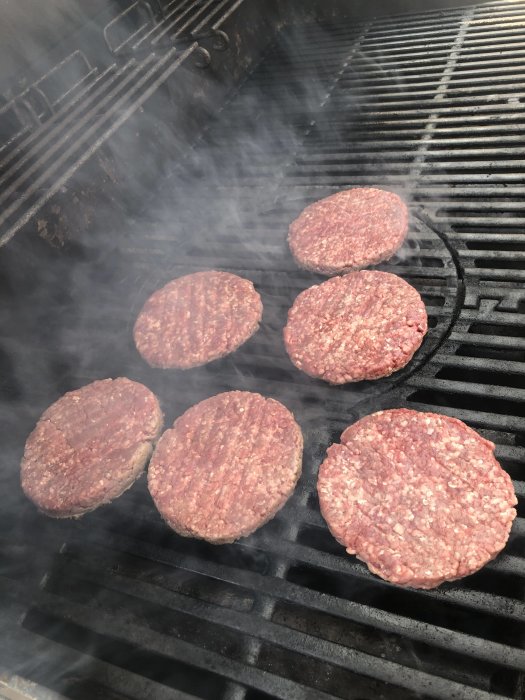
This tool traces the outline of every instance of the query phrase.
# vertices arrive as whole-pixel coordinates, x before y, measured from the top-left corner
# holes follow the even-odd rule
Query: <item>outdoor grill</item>
[[[308,8],[235,0],[166,1],[113,4],[52,52],[4,97],[0,112],[0,289],[0,398],[2,445],[0,532],[0,693],[10,697],[101,699],[221,698],[225,700],[423,698],[482,700],[525,696],[525,2],[512,0],[422,11],[423,2],[400,14],[371,16],[360,3],[324,3]],[[235,544],[216,546],[178,536],[161,521],[148,493],[145,477],[113,503],[77,520],[49,520],[24,498],[18,481],[24,442],[42,411],[63,393],[99,378],[119,376],[141,381],[159,396],[168,425],[191,405],[220,391],[251,390],[280,400],[293,411],[306,436],[303,475],[290,501],[267,526]],[[476,574],[430,591],[403,589],[375,576],[332,538],[319,512],[315,478],[326,449],[348,424],[373,411],[398,406],[459,417],[497,445],[496,456],[512,478],[520,503],[506,550]],[[332,387],[296,371],[285,353],[282,336],[287,310],[299,292],[324,278],[298,269],[286,244],[287,226],[307,204],[342,188],[373,184],[399,193],[411,206],[410,236],[399,254],[380,268],[403,276],[420,291],[428,309],[430,330],[411,364],[387,379]],[[134,319],[148,295],[173,277],[203,269],[225,269],[252,280],[265,303],[262,329],[234,355],[187,372],[150,369],[140,358],[131,339]]]

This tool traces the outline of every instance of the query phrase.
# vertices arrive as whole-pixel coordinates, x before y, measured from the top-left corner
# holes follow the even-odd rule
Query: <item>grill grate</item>
[[[525,333],[523,159],[525,49],[520,32],[525,18],[524,2],[499,2],[463,10],[419,13],[358,25],[296,26],[283,31],[246,83],[206,132],[202,143],[167,183],[179,216],[171,231],[146,213],[110,253],[83,260],[75,275],[57,259],[53,264],[68,294],[55,309],[56,288],[50,280],[31,297],[32,313],[17,333],[41,347],[40,359],[27,358],[28,373],[10,393],[26,407],[27,420],[13,430],[18,446],[41,410],[63,391],[101,376],[125,374],[150,386],[161,397],[168,424],[192,403],[231,387],[259,391],[284,401],[296,414],[306,436],[304,473],[291,500],[272,522],[240,543],[218,547],[182,539],[165,528],[150,502],[144,480],[113,504],[72,523],[47,521],[27,506],[15,519],[5,512],[1,529],[7,562],[0,575],[2,625],[11,632],[1,660],[8,668],[75,698],[321,698],[521,698],[525,690],[525,540],[523,463],[525,454]],[[506,552],[473,577],[429,591],[406,591],[374,577],[331,538],[319,514],[315,491],[316,472],[325,450],[347,424],[372,410],[403,405],[462,418],[497,444],[497,456],[515,481],[519,511]],[[397,190],[412,203],[412,236],[396,260],[382,267],[400,273],[423,292],[432,327],[414,363],[390,379],[344,387],[328,387],[295,371],[285,356],[281,336],[286,310],[297,293],[321,278],[297,270],[285,247],[286,224],[309,202],[342,187],[374,183]],[[176,377],[143,367],[128,339],[135,315],[148,293],[176,274],[211,267],[231,269],[253,280],[266,303],[263,329],[233,357]],[[10,464],[13,485],[17,478],[16,453]],[[45,320],[45,332],[33,322],[40,312]]]
[[[109,54],[90,62],[82,51],[75,50],[30,86],[0,108],[0,246],[6,243],[52,200],[81,168],[125,125],[128,130],[141,128],[128,123],[153,95],[165,92],[163,110],[172,110],[177,97],[170,90],[173,74],[181,67],[187,71],[193,67],[206,67],[211,60],[209,51],[196,41],[211,38],[210,48],[220,51],[226,49],[228,36],[220,29],[244,0],[172,0],[157,7],[157,16],[148,2],[133,2],[107,24],[102,32]],[[101,164],[103,173],[109,168]],[[110,173],[109,180],[116,178]]]
[[[96,77],[89,86],[86,96],[73,107],[69,103],[33,135],[28,136],[20,147],[15,147],[6,157],[0,168],[5,165],[7,169],[0,175],[2,212],[0,216],[0,226],[6,229],[0,238],[0,245],[5,243],[42,208],[97,151],[170,77],[173,73],[195,50],[196,46],[192,45],[182,53],[174,47],[159,59],[152,54],[139,62],[132,59],[122,69],[114,65]]]
[[[213,36],[224,41],[217,33],[228,16],[242,4],[244,0],[160,0],[152,3],[134,2],[105,26],[104,33],[109,49],[116,55],[142,50],[153,50],[172,46],[174,41],[182,44],[190,40]],[[130,32],[129,15],[137,16]],[[115,41],[114,35],[120,35],[120,41]]]

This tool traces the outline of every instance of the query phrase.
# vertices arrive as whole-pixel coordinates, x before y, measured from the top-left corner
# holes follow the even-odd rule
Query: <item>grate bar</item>
[[[445,158],[479,157],[481,151],[477,149],[458,149],[457,151],[445,150],[430,151],[427,155],[427,162],[431,163],[437,160],[440,166],[447,167],[454,165],[465,169],[465,162],[458,163],[454,160],[446,160]],[[362,154],[367,152],[366,148],[358,148],[354,151],[338,155],[327,162],[323,160],[324,168],[333,172],[344,171],[348,164],[362,159]],[[504,156],[514,155],[525,156],[525,149],[520,147],[511,148],[483,149],[483,157],[488,159],[492,155],[498,158],[497,164],[502,166],[512,164],[515,160],[511,161],[500,159]],[[395,159],[399,161],[410,160],[414,157],[414,153],[404,150],[385,150],[380,154],[384,160]],[[319,158],[314,158],[312,164],[307,156],[299,162],[302,173],[319,172]],[[480,161],[474,160],[468,165],[474,169],[481,167],[490,161]],[[471,209],[478,209],[477,203],[471,203]],[[493,209],[490,203],[486,203],[486,209]],[[520,224],[519,220],[513,223]],[[520,159],[518,163],[525,162]],[[514,208],[520,208],[516,204]]]
[[[515,270],[491,268],[485,268],[465,267],[464,270],[467,275],[471,276],[475,276],[481,279],[485,279],[493,281],[498,280],[505,282],[517,282],[525,280],[525,271],[521,270]]]
[[[516,107],[519,99],[525,98],[525,92],[508,91],[508,93],[499,92],[497,96],[489,95],[487,99],[471,97],[443,97],[437,107],[433,98],[419,100],[413,109],[408,109],[407,105],[411,104],[411,99],[399,100],[395,99],[380,101],[359,101],[359,105],[362,109],[369,106],[370,117],[379,112],[382,108],[394,111],[396,116],[409,115],[424,113],[430,110],[438,114],[444,113],[453,115],[466,109],[471,110],[471,105],[481,108],[503,110],[511,112],[511,116],[517,116],[525,113],[525,106],[522,112],[517,112]],[[332,106],[336,111],[341,106],[349,103],[349,98],[345,96],[334,100]],[[509,99],[515,100],[511,110],[508,103]],[[350,97],[350,107],[354,99]]]
[[[495,210],[495,203],[492,201],[470,201],[461,201],[461,210],[468,211],[483,211],[483,215],[485,216],[487,211],[489,212]],[[518,201],[511,201],[510,198],[502,202],[502,210],[506,212],[511,211],[520,211],[525,208],[525,204]],[[516,241],[520,240],[521,234],[508,234],[513,236]],[[494,238],[494,242],[498,242],[502,239],[498,238]],[[449,208],[453,207],[455,203],[449,203]],[[520,224],[519,220],[514,222],[518,225]],[[463,150],[458,152],[463,153]]]
[[[412,128],[413,129],[394,128],[378,131],[372,134],[358,130],[352,130],[352,135],[357,145],[361,143],[370,144],[371,147],[384,145],[396,147],[400,143],[410,145],[421,142],[430,144],[434,143],[438,145],[445,144],[482,143],[482,133],[485,129],[489,133],[496,133],[495,136],[487,136],[488,143],[499,142],[521,142],[519,133],[515,135],[511,132],[520,132],[521,126],[514,124],[507,124],[504,129],[510,133],[506,136],[500,136],[501,126],[488,127],[472,125],[467,131],[472,134],[470,141],[466,135],[466,131],[452,127],[435,129],[433,138],[422,136],[424,129]],[[310,160],[324,157],[325,153],[337,155],[343,152],[340,142],[340,136],[329,136],[313,134],[311,139],[312,143],[310,151],[300,154],[299,159],[307,158]],[[469,197],[475,197],[479,189],[476,185],[460,189],[460,193],[468,193]],[[496,191],[494,189],[482,189],[480,193],[485,194]],[[503,195],[506,193],[499,188],[499,193]],[[441,191],[446,192],[446,187]],[[352,141],[349,145],[354,146]]]
[[[493,335],[489,336],[473,333],[453,331],[450,335],[450,340],[474,344],[481,346],[500,348],[508,348],[525,349],[525,338],[513,338],[494,336]]]
[[[491,398],[504,399],[521,402],[525,401],[525,389],[519,389],[479,383],[454,381],[450,380],[438,379],[419,375],[410,377],[410,384],[414,386],[440,391],[444,391],[471,396],[481,396],[487,398]]]
[[[416,181],[408,176],[409,171],[407,165],[391,168],[395,173],[385,175],[379,164],[375,164],[375,169],[368,165],[363,175],[363,168],[356,167],[343,176],[317,176],[314,184],[305,177],[301,177],[300,173],[292,172],[288,179],[290,186],[307,188],[310,192],[316,186],[320,192],[330,193],[330,189],[336,186],[347,187],[358,185],[373,184],[377,185],[379,178],[384,177],[384,186],[397,186],[403,190],[409,190],[411,186],[416,188]],[[520,182],[525,183],[525,176],[512,177],[511,175],[478,173],[472,174],[455,174],[451,176],[437,174],[432,176],[424,171],[418,180],[418,192],[424,188],[428,193],[433,183],[450,183],[451,191],[455,183],[472,183],[473,180],[482,183],[506,183],[506,178],[510,178],[512,182]],[[485,270],[471,268],[468,273],[476,275],[489,273]],[[254,182],[247,177],[245,182],[239,183],[240,187],[249,185],[253,186]],[[519,271],[512,270],[512,274],[520,275]],[[501,271],[494,273],[502,279]]]
[[[438,69],[427,73],[419,72],[416,78],[402,73],[394,83],[391,74],[385,75],[381,73],[377,74],[371,73],[365,77],[360,73],[353,73],[350,65],[349,72],[342,78],[341,82],[345,89],[351,89],[358,94],[360,90],[372,92],[374,96],[383,94],[379,90],[384,90],[384,94],[396,94],[402,91],[411,96],[428,93],[435,90],[437,80],[440,74]],[[513,85],[522,86],[525,82],[525,74],[517,70],[515,66],[511,66],[496,71],[490,67],[470,71],[464,71],[460,74],[465,77],[451,77],[449,83],[451,95],[453,94],[456,86],[483,86],[488,87],[491,80],[498,79],[505,85]],[[280,85],[275,87],[276,94],[285,94],[285,89]],[[418,88],[428,88],[428,90],[418,90]]]
[[[439,123],[438,133],[446,133],[453,129],[457,131],[455,124],[460,124],[463,129],[480,124],[479,128],[483,128],[484,123],[488,120],[498,121],[500,130],[513,125],[506,122],[517,122],[516,126],[521,124],[522,115],[507,111],[504,105],[490,105],[477,105],[478,110],[483,114],[457,116],[452,114],[446,114],[446,121]],[[380,129],[404,128],[411,127],[420,129],[424,129],[424,120],[414,116],[414,112],[408,111],[404,114],[399,111],[391,114],[373,113],[367,113],[367,121],[370,129],[377,125]],[[348,121],[342,121],[337,111],[325,122],[333,128],[343,128],[348,126]],[[428,110],[421,113],[428,116]],[[375,121],[370,117],[376,117]]]
[[[383,91],[377,89],[371,94],[368,84],[350,86],[352,90],[352,100],[356,100],[360,106],[383,104],[401,104],[412,101],[416,98],[421,97],[419,104],[424,106],[429,100],[436,99],[438,95],[445,101],[453,101],[457,104],[460,97],[462,101],[474,101],[486,95],[492,99],[494,94],[493,85],[487,84],[487,80],[481,80],[476,82],[472,81],[466,87],[458,86],[449,83],[446,88],[437,88],[431,85],[428,89],[420,90],[415,90],[413,85],[406,86],[410,89],[401,89],[406,87],[400,83],[388,85]],[[513,93],[517,88],[524,90],[525,80],[511,79],[501,81],[506,89],[511,88]],[[340,96],[335,102],[348,100],[348,96]],[[370,103],[364,101],[363,96],[371,98]],[[501,93],[498,93],[498,100],[501,99]]]
[[[443,66],[449,56],[445,50],[433,52],[431,58],[425,58],[426,54],[422,52],[411,61],[411,55],[386,57],[380,56],[375,57],[357,54],[353,61],[354,67],[360,70],[367,69],[377,71],[377,59],[381,58],[382,73],[387,73],[390,66],[394,67],[396,73],[419,73],[422,68],[433,66],[437,69]],[[522,66],[525,51],[514,49],[505,52],[501,51],[502,55],[496,56],[492,53],[476,53],[476,60],[468,61],[458,58],[458,68],[461,72],[461,67],[465,65],[465,70],[493,65],[499,66],[503,60],[505,64],[515,63]]]
[[[458,251],[460,258],[472,258],[488,260],[509,260],[518,262],[522,261],[525,262],[525,252],[521,251],[483,250],[470,249]],[[506,225],[512,225],[525,226],[525,217],[518,216],[514,217],[498,217],[497,212],[493,212],[500,228]],[[462,221],[473,224],[486,225],[493,217],[486,215],[485,218],[477,217],[470,217],[466,216],[461,218]],[[454,217],[448,216],[449,220]]]
[[[500,311],[490,312],[483,310],[482,311],[466,309],[462,309],[460,316],[460,320],[473,322],[478,321],[482,321],[487,324],[504,325],[514,325],[516,324],[525,326],[525,313],[508,313]],[[504,331],[502,328],[502,335],[504,335]]]
[[[487,412],[462,409],[456,409],[452,407],[444,406],[440,406],[440,413],[465,421],[473,427],[481,429],[503,431],[513,430],[520,431],[523,429],[523,418],[496,414]],[[435,412],[435,406],[424,402],[410,400],[410,406],[417,410]],[[500,558],[505,559],[507,555],[501,555],[498,559],[488,564],[490,566],[498,562]],[[520,533],[523,528],[520,524]],[[519,559],[520,563],[524,560]],[[521,522],[522,519],[517,519]]]

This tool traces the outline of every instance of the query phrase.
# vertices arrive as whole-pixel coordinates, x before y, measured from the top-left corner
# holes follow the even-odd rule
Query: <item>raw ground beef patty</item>
[[[161,438],[153,455],[148,472],[149,489],[159,511],[168,524],[181,535],[201,538],[213,543],[231,542],[249,534],[269,520],[284,504],[293,491],[301,471],[303,440],[301,431],[291,412],[278,402],[250,392],[233,391],[220,394],[199,403],[187,410]]]
[[[134,339],[138,351],[149,364],[153,367],[186,369],[204,364],[229,354],[238,348],[257,331],[262,315],[262,302],[251,281],[230,273],[218,271],[205,271],[184,276],[170,282],[150,296],[140,313],[134,326]]]
[[[162,429],[163,418],[157,397],[143,385],[125,378],[96,381],[75,391],[68,392],[45,411],[27,440],[21,467],[21,481],[24,492],[44,513],[56,517],[78,516],[114,499],[131,486],[142,472],[153,448],[153,444]]]
[[[500,552],[506,544],[516,511],[514,507],[517,502],[511,480],[494,457],[494,445],[459,420],[442,415],[395,408],[367,416],[345,430],[341,437],[341,444],[332,444],[319,470],[318,489],[321,511],[333,535],[348,551],[364,561],[372,572],[394,583],[420,588],[432,588],[445,581],[457,579],[477,571]]]
[[[373,265],[389,259],[401,246],[408,232],[408,209],[400,197],[392,192],[374,188],[353,188],[332,195],[309,205],[290,226],[288,240],[291,251],[298,264],[306,269],[328,275],[339,274]]]
[[[330,279],[299,294],[289,312],[284,334],[286,349],[293,363],[308,375],[320,378],[332,384],[339,384],[387,376],[406,365],[419,347],[427,330],[427,316],[425,306],[417,290],[395,274],[376,271],[360,271]]]

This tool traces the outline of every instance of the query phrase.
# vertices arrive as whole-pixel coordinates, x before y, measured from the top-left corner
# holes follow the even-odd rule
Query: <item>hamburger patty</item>
[[[336,384],[388,376],[408,363],[421,344],[427,329],[427,316],[425,306],[417,290],[395,274],[376,271],[361,271],[330,279],[299,294],[289,312],[284,334],[286,349],[293,363],[308,375]]]
[[[494,457],[495,446],[459,420],[447,416],[396,408],[367,416],[345,430],[340,443],[330,447],[319,471],[318,488],[321,511],[333,536],[353,554],[364,561],[372,572],[393,583],[420,588],[432,588],[445,581],[461,578],[478,570],[497,555],[505,546],[515,515],[516,496],[510,478]]]
[[[331,195],[308,206],[290,226],[288,240],[291,251],[298,264],[303,268],[326,275],[335,275],[366,267],[389,259],[401,246],[408,232],[408,209],[399,196],[391,192],[373,188],[354,188]]]
[[[262,317],[262,302],[251,281],[230,273],[218,271],[206,271],[192,274],[173,280],[157,291],[147,300],[138,317],[134,329],[134,340],[140,354],[153,367],[186,369],[204,364],[229,354],[238,348],[256,332]]]
[[[163,418],[157,397],[143,385],[125,378],[96,381],[75,391],[68,392],[45,411],[27,440],[21,466],[21,484],[26,495],[45,513],[54,517],[78,516],[114,499],[131,486],[142,472],[153,448],[153,444],[162,429]]]
[[[251,533],[270,519],[284,504],[293,491],[301,471],[303,440],[301,431],[291,412],[278,402],[250,392],[233,391],[220,394],[194,405],[175,421],[173,428],[166,431],[159,441],[148,470],[148,485],[155,504],[164,519],[178,534],[204,539],[213,543],[231,542]]]

